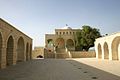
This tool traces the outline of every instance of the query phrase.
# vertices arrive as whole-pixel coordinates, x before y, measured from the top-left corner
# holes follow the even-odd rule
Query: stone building
[[[34,47],[34,50],[32,52],[32,59],[36,59],[38,57],[36,56],[40,56],[44,57],[44,47]]]
[[[76,40],[76,32],[80,31],[80,29],[73,29],[70,27],[68,27],[67,25],[63,28],[59,29],[55,29],[55,34],[45,34],[45,44],[46,44],[45,48],[47,51],[47,53],[64,53],[67,51],[65,50],[74,51],[75,50]]]
[[[120,32],[116,33],[114,33],[114,34],[103,37],[96,39],[95,44],[96,58],[103,59],[116,60],[120,60]]]
[[[13,26],[7,22],[0,18],[0,68],[4,68],[10,65],[14,65],[18,63],[18,62],[30,60],[31,59],[32,47],[32,39],[28,36],[22,32],[17,29]]]
[[[44,51],[44,58],[57,58],[55,59],[62,58],[84,58],[91,57],[95,57],[95,53],[94,51],[90,52],[80,51],[75,51],[75,49],[77,42],[77,38],[76,33],[79,31],[81,31],[81,29],[73,29],[70,27],[66,26],[63,28],[59,29],[55,29],[55,34],[46,34],[45,37],[45,43],[46,45]]]

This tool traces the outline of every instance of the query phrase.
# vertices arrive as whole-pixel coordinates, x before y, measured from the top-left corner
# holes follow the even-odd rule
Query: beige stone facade
[[[71,51],[70,54],[71,54],[71,58],[95,58],[96,56],[96,55],[95,51]]]
[[[63,28],[59,29],[55,29],[55,34],[46,34],[45,37],[45,42],[46,46],[44,50],[44,58],[57,58],[55,59],[62,58],[89,58],[87,57],[91,58],[96,57],[96,55],[95,51],[87,51],[89,52],[81,51],[75,51],[75,47],[77,43],[77,37],[76,33],[82,30],[80,29],[73,29],[70,27],[66,26]]]
[[[116,33],[114,33],[114,34],[103,37],[96,39],[95,44],[96,58],[103,59],[116,60],[120,60],[120,32]]]
[[[70,51],[74,51],[75,50],[76,38],[76,32],[80,31],[80,29],[73,29],[67,26],[63,27],[65,28],[57,29],[55,29],[55,34],[47,34],[45,35],[45,39],[46,49],[51,51],[52,53],[56,48],[57,50],[56,49],[57,52],[64,51],[66,48]]]
[[[32,47],[32,39],[28,36],[14,27],[12,25],[0,18],[0,68],[4,68],[10,65],[14,65],[19,62],[22,61],[26,61],[31,59]]]
[[[36,59],[38,55],[39,56],[40,55],[44,57],[44,47],[34,47],[34,50],[32,52],[32,59]]]
[[[69,51],[69,52],[65,54],[66,53],[58,53],[60,54],[56,53],[58,54],[52,53],[46,53],[44,56],[44,58],[53,58],[58,59],[61,58],[59,59],[63,58],[61,59],[70,58],[95,58],[96,56],[96,55],[95,51],[87,51],[89,52],[81,51]]]

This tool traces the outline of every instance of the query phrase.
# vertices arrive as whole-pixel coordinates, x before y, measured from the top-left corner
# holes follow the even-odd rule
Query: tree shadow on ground
[[[72,64],[75,68],[76,66],[76,70],[77,69],[85,75],[87,76],[85,77],[90,77],[91,79],[92,80],[120,80],[120,76],[115,75],[113,74],[99,69],[85,64],[74,60],[69,60],[69,59],[65,61],[68,61],[68,63]],[[107,67],[107,66],[106,65],[106,67]],[[108,67],[109,67],[109,66],[108,65]]]

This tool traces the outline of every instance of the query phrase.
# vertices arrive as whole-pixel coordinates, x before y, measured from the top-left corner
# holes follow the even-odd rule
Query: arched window
[[[108,45],[105,41],[104,46],[104,59],[109,59],[109,52]]]
[[[25,61],[24,60],[24,51],[25,45],[24,44],[24,40],[21,36],[18,40],[17,47],[17,62]]]
[[[98,44],[98,58],[101,59],[102,57],[102,51],[101,46],[102,45]]]
[[[8,65],[12,65],[13,63],[13,55],[14,45],[14,41],[12,36],[11,35],[8,39],[7,43],[6,56],[6,63],[7,67]]]
[[[120,36],[118,36],[115,38],[114,39],[112,42],[112,60],[118,60],[119,58],[118,56],[119,52],[118,54],[119,49],[118,51],[120,43]]]

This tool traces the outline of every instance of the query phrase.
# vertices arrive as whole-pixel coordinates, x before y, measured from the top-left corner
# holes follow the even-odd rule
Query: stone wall
[[[62,53],[64,54],[60,53],[59,54],[57,53],[58,54],[54,53],[46,53],[45,55],[44,53],[44,58],[49,58],[62,59],[69,58],[69,55],[66,53]]]
[[[38,55],[39,56],[40,55],[44,57],[44,47],[35,47],[33,51],[32,52],[32,59],[36,59]]]
[[[89,52],[83,51],[71,51],[70,54],[71,52],[71,57],[74,58],[91,58],[96,57],[95,51],[87,51]]]
[[[17,29],[13,26],[7,22],[0,18],[0,68],[5,68],[10,65],[14,65],[21,61],[26,61],[31,59],[32,49],[32,39],[28,36],[19,30]]]
[[[53,53],[46,53],[44,54],[44,58],[57,58],[55,59],[63,58],[61,59],[70,58],[95,58],[96,56],[95,51],[91,51],[87,52],[83,51],[84,52],[78,51],[71,51],[70,54],[66,53],[62,53],[64,54],[60,53],[61,54],[56,53],[57,54]]]
[[[55,54],[53,53],[44,53],[44,57],[45,59],[50,58],[55,58]]]
[[[102,59],[115,60],[119,60],[120,62],[120,32],[115,32],[117,33],[113,33],[113,34],[98,38],[95,40],[95,44],[96,58],[98,59]]]

